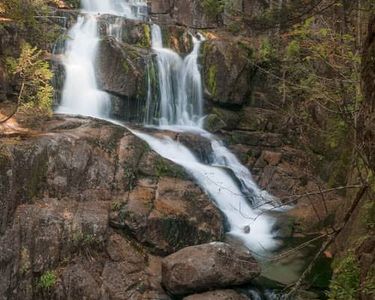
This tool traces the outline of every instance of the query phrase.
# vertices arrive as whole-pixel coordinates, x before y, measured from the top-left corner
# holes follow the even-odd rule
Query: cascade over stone
[[[219,242],[195,246],[185,248],[163,259],[162,266],[162,283],[169,292],[175,295],[180,295],[209,290],[215,288],[224,288],[230,286],[245,284],[249,282],[260,274],[260,267],[252,256],[247,252],[242,251],[228,244]]]

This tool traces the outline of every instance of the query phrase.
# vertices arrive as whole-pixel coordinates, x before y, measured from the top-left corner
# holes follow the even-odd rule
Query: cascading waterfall
[[[157,125],[161,128],[176,131],[190,131],[209,139],[213,150],[210,164],[199,161],[190,150],[178,142],[167,137],[161,138],[137,131],[132,132],[144,140],[160,155],[184,167],[215,202],[217,206],[224,214],[230,227],[229,234],[238,238],[249,248],[258,253],[264,253],[265,249],[272,249],[277,245],[271,233],[274,220],[253,206],[259,207],[273,199],[269,194],[260,190],[254,182],[250,173],[226,147],[214,136],[202,129],[203,109],[203,97],[202,80],[198,63],[198,57],[201,44],[204,40],[203,36],[192,37],[193,51],[183,59],[175,52],[163,46],[161,29],[155,23],[152,27],[152,47],[155,52],[159,83],[160,104],[151,103],[153,96],[151,79],[148,77],[147,110],[145,121],[146,125]],[[132,18],[144,18],[146,1],[96,0],[82,0],[83,13],[69,32],[70,39],[66,42],[65,58],[63,59],[66,75],[61,104],[57,112],[87,115],[106,119],[116,124],[121,124],[108,118],[110,110],[110,100],[108,94],[98,89],[95,76],[95,58],[99,41],[97,19],[99,14],[111,14],[116,16]],[[113,18],[114,22],[107,27],[107,34],[121,41],[122,18]],[[149,70],[156,66],[149,64]]]
[[[110,109],[110,99],[106,92],[98,90],[95,75],[94,63],[99,41],[97,30],[97,22],[95,17],[90,14],[85,16],[79,16],[77,22],[68,33],[71,39],[67,41],[65,57],[63,58],[63,62],[66,73],[66,77],[63,89],[61,104],[57,111],[65,113],[79,114],[100,117],[104,117],[108,116]]]
[[[125,2],[120,0],[82,0],[82,12],[85,14],[79,16],[76,24],[69,30],[68,34],[69,38],[66,43],[66,49],[63,62],[65,68],[66,76],[62,94],[61,104],[56,111],[62,113],[78,114],[99,117],[108,117],[110,112],[110,98],[107,93],[98,89],[95,73],[95,60],[99,43],[98,23],[97,20],[98,15],[107,13],[114,15],[137,19],[144,16],[140,14],[147,8],[145,1],[138,1],[134,0]],[[118,26],[117,21],[112,25],[113,33],[119,37],[121,33],[119,28],[113,29]]]
[[[163,47],[161,28],[155,23],[152,27],[152,47],[157,55],[160,97],[159,110],[159,128],[175,131],[192,131],[210,140],[213,152],[211,164],[203,164],[184,146],[168,138],[162,139],[138,132],[134,133],[146,141],[156,152],[182,166],[192,174],[197,181],[216,203],[226,216],[230,225],[230,234],[239,238],[250,248],[257,252],[264,252],[264,249],[272,249],[276,244],[271,232],[274,221],[259,210],[252,209],[252,206],[260,207],[266,202],[272,202],[272,197],[266,192],[260,190],[253,180],[249,170],[239,162],[237,158],[218,140],[211,134],[201,129],[203,113],[203,102],[202,81],[198,63],[198,58],[200,46],[204,39],[201,35],[199,38],[192,37],[194,47],[191,53],[183,59],[173,50]],[[150,78],[147,99],[148,108],[150,108]],[[236,177],[237,182],[233,180],[232,176]]]
[[[191,53],[183,59],[173,50],[163,47],[162,35],[160,25],[152,24],[152,47],[157,55],[157,60],[159,80],[160,100],[160,106],[158,125],[170,125],[201,126],[201,119],[203,111],[203,101],[202,84],[201,76],[198,65],[198,56],[201,44],[204,39],[202,36],[196,37],[192,36],[193,43],[194,47]],[[152,119],[149,111],[146,118]]]
[[[273,224],[273,220],[265,215],[259,215],[259,211],[253,210],[238,185],[222,167],[214,165],[203,164],[183,145],[167,137],[163,138],[158,138],[140,132],[134,131],[136,135],[148,143],[150,147],[162,156],[184,167],[196,180],[199,184],[214,200],[219,209],[224,213],[230,226],[230,234],[241,239],[245,244],[249,248],[256,252],[262,252],[266,249],[272,249],[276,244],[271,233],[271,228]]]

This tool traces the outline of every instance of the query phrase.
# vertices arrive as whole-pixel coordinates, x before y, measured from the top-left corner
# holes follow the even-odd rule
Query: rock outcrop
[[[27,299],[54,298],[65,299],[72,297],[95,299],[170,299],[160,286],[161,276],[161,263],[159,258],[151,256],[150,253],[166,254],[190,245],[220,240],[224,232],[220,213],[204,193],[181,168],[160,157],[143,142],[124,128],[100,120],[57,116],[46,122],[39,131],[27,130],[9,135],[1,135],[0,158],[0,206],[0,299]]]
[[[251,47],[243,42],[239,42],[219,36],[219,37],[206,41],[203,47],[203,54],[202,60],[204,79],[207,95],[214,103],[225,107],[240,107],[244,104],[250,101],[252,90],[252,82],[254,78],[256,70],[250,62]]]
[[[174,295],[182,295],[194,292],[206,291],[216,288],[224,288],[248,283],[260,274],[260,267],[254,259],[248,252],[244,252],[227,244],[216,242],[213,243],[189,247],[183,249],[163,259],[162,266],[162,282],[166,289]]]

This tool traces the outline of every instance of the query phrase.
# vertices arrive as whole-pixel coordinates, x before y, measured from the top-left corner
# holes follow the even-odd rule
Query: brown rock
[[[191,295],[187,297],[183,298],[183,300],[245,300],[249,299],[244,295],[240,294],[233,290],[218,290],[214,291],[198,294]]]
[[[216,288],[224,288],[230,286],[248,283],[260,274],[260,267],[254,259],[249,253],[243,252],[227,244],[216,242],[213,243],[190,247],[181,250],[165,258],[162,264],[162,283],[169,292],[175,295],[180,295],[208,290]]]
[[[77,264],[76,265],[72,265],[65,268],[62,277],[62,285],[58,292],[58,298],[63,299],[75,298],[76,299],[88,299],[97,300],[101,299],[101,293],[100,288],[94,279],[88,271],[84,269],[83,265]]]
[[[161,177],[157,184],[151,184],[147,181],[143,180],[139,182],[137,187],[130,192],[128,199],[121,209],[112,213],[110,221],[113,226],[124,229],[129,232],[140,242],[151,247],[152,252],[158,254],[170,254],[186,246],[198,244],[221,239],[224,232],[220,213],[198,186],[188,181],[176,178],[166,177]]]
[[[274,166],[278,165],[280,163],[282,156],[282,154],[277,152],[267,151],[263,151],[261,157],[262,157],[264,161],[266,161],[269,165]]]
[[[154,14],[165,14],[171,11],[171,1],[169,0],[158,0],[154,1],[151,1],[151,13]]]
[[[252,92],[251,84],[249,84],[255,74],[254,69],[247,60],[248,50],[241,44],[222,38],[224,39],[218,39],[206,41],[203,46],[203,62],[202,60],[204,82],[209,98],[218,105],[232,107],[240,107],[249,100]],[[228,121],[224,120],[225,124]]]
[[[177,24],[181,24],[188,27],[204,29],[205,28],[215,28],[219,26],[221,16],[215,16],[211,15],[204,9],[202,5],[202,1],[198,0],[188,0],[190,1],[182,0],[174,0],[174,7],[173,16]]]

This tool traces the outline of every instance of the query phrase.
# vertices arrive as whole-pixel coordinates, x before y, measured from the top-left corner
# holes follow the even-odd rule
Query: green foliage
[[[268,62],[274,60],[276,56],[276,50],[268,38],[264,38],[261,42],[259,49],[259,60],[263,62]]]
[[[49,9],[47,5],[48,1],[46,0],[7,0],[0,3],[0,15],[26,25],[30,25],[31,23],[35,23],[35,16],[47,13]]]
[[[373,266],[372,266],[366,277],[365,281],[363,285],[363,292],[367,295],[373,298],[375,297],[375,267]]]
[[[80,0],[65,0],[65,1],[70,7],[75,9],[80,8]]]
[[[48,271],[43,274],[42,274],[40,278],[39,277],[38,287],[45,290],[49,290],[51,288],[56,284],[57,278],[56,274],[52,271]]]
[[[218,17],[224,10],[226,0],[202,0],[201,2],[201,6],[202,6],[206,14],[214,18]]]
[[[144,24],[143,27],[143,33],[142,38],[138,45],[141,47],[146,48],[150,48],[151,46],[151,33],[150,26],[148,24]]]
[[[295,40],[292,40],[288,45],[286,51],[286,57],[289,59],[298,58],[300,54],[301,49],[300,48],[299,42]]]
[[[25,40],[34,45],[38,45],[39,48],[46,48],[51,46],[51,45],[61,33],[61,28],[49,19],[47,18],[53,12],[48,4],[59,0],[10,0],[2,1],[0,0],[0,17],[9,19],[12,23],[17,25],[18,34]]]
[[[329,300],[351,300],[358,299],[358,293],[360,286],[360,271],[358,263],[353,253],[349,253],[349,254],[338,262],[336,267],[334,273],[333,279],[331,280],[329,292],[327,294]]]
[[[21,52],[19,58],[8,57],[6,61],[8,73],[15,79],[21,79],[21,90],[19,95],[21,102],[25,107],[32,108],[38,108],[45,112],[50,112],[51,108],[53,93],[53,89],[50,83],[50,81],[53,75],[47,62],[42,59],[43,52],[27,43],[23,43],[21,47]]]

